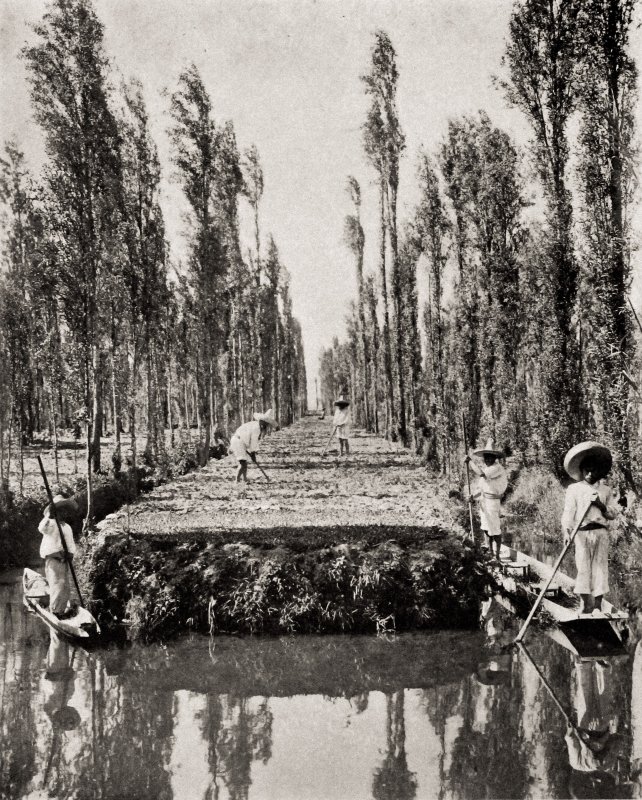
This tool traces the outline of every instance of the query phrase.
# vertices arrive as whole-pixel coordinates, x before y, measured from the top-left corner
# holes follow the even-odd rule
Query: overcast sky
[[[492,86],[492,75],[498,74],[513,0],[212,0],[95,0],[94,5],[105,27],[105,49],[117,73],[141,80],[164,170],[163,207],[173,255],[180,259],[183,203],[178,187],[170,181],[167,104],[161,90],[174,88],[180,71],[194,61],[211,96],[216,121],[233,120],[240,149],[256,144],[266,177],[261,212],[262,236],[272,233],[291,277],[294,312],[302,323],[312,403],[319,350],[344,333],[348,301],[356,295],[354,264],[342,238],[344,217],[351,210],[345,188],[347,175],[354,175],[362,185],[364,226],[366,230],[366,270],[376,270],[377,234],[377,194],[373,172],[363,156],[361,128],[368,105],[359,76],[367,71],[374,30],[382,28],[389,34],[398,56],[399,79],[398,106],[407,145],[401,176],[400,221],[410,215],[416,196],[415,172],[419,147],[433,150],[444,136],[449,118],[483,109],[525,147],[529,131],[520,113],[507,109],[501,93]],[[40,18],[46,6],[45,0],[0,0],[0,81],[0,137],[16,137],[35,170],[42,160],[42,141],[31,114],[20,48],[31,36],[29,25]]]

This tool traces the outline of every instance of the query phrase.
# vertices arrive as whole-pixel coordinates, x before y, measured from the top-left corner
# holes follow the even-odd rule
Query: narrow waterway
[[[395,637],[187,638],[168,644],[86,652],[51,637],[42,622],[24,611],[17,573],[3,575],[0,587],[0,781],[2,798],[104,798],[202,800],[213,798],[320,798],[476,798],[641,797],[642,781],[636,772],[642,749],[642,654],[632,646],[630,653],[611,660],[580,662],[539,632],[529,639],[529,653],[501,649],[513,636],[512,621],[494,608],[484,631],[405,635]]]

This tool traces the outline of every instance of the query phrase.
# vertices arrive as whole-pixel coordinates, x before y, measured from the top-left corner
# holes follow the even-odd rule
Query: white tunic
[[[350,419],[350,411],[349,407],[343,408],[336,407],[333,420],[333,424],[336,429],[336,433],[339,438],[348,438]]]
[[[42,535],[42,539],[40,547],[40,555],[43,559],[53,554],[64,552],[57,525],[54,519],[46,516],[41,520],[38,530]],[[76,553],[76,548],[71,527],[66,523],[60,522],[61,527],[69,553],[72,555]]]
[[[230,443],[230,447],[237,460],[247,460],[250,453],[255,453],[259,450],[260,432],[260,424],[258,420],[254,420],[249,422],[242,424],[233,435]]]
[[[572,533],[580,522],[581,526],[575,537],[575,555],[577,574],[575,586],[575,593],[600,596],[609,592],[608,571],[609,520],[614,519],[618,512],[618,508],[612,489],[601,481],[592,485],[583,480],[569,486],[566,491],[564,511],[562,517],[562,529],[567,534]],[[595,505],[589,505],[592,496],[595,492],[606,507],[606,515]],[[587,525],[589,529],[584,530]]]
[[[481,528],[490,536],[501,536],[500,510],[501,504],[501,499],[507,488],[508,482],[505,469],[500,463],[496,462],[490,466],[481,466],[471,462],[474,471],[479,475],[478,490],[480,497],[480,514]]]

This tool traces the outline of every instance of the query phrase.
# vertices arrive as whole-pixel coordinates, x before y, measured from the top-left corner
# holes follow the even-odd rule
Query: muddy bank
[[[209,541],[201,537],[179,541],[168,538],[137,537],[110,532],[93,541],[84,556],[84,569],[91,608],[102,627],[114,635],[143,640],[163,639],[189,630],[214,633],[284,634],[289,633],[361,633],[475,626],[481,600],[487,591],[489,578],[476,549],[470,548],[457,536],[442,528],[403,530],[381,526],[377,529],[339,528],[309,531],[262,531],[263,542],[244,541],[237,531],[229,534],[235,540],[225,542],[221,536]]]

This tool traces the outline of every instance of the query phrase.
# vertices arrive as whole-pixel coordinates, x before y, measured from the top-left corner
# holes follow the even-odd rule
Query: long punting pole
[[[470,476],[470,470],[468,461],[466,461],[466,469],[468,493],[469,522],[470,524],[470,537],[473,542],[474,540],[474,529],[472,505],[472,498]],[[468,448],[466,426],[464,414],[462,414],[464,444],[466,456],[468,458]]]
[[[70,555],[58,517],[54,502],[53,497],[41,457],[38,454],[37,458],[41,472],[45,488],[50,504],[52,514],[58,528],[60,538],[65,555],[65,560],[71,572],[80,603],[84,608],[84,602]]]
[[[577,533],[592,503],[589,503],[583,513],[556,562],[552,572],[548,580],[544,586],[530,611],[526,620],[514,641],[517,643],[521,642],[530,623],[554,578],[562,561],[574,540]]]

